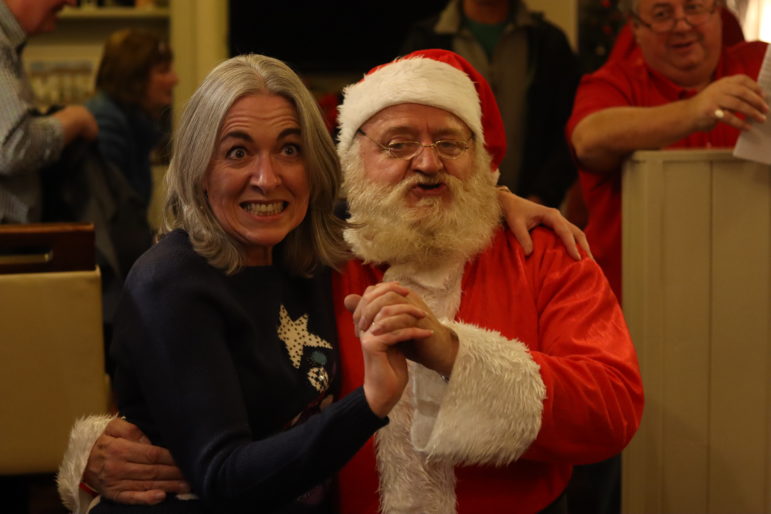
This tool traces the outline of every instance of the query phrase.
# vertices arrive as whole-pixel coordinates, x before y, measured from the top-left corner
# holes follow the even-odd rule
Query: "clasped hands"
[[[399,398],[407,380],[406,357],[444,376],[450,376],[458,350],[458,339],[456,334],[448,327],[439,322],[431,310],[417,294],[396,282],[384,282],[367,288],[363,295],[348,295],[345,299],[345,307],[353,313],[354,327],[361,341],[365,368],[364,391],[371,408],[378,414],[387,413]]]

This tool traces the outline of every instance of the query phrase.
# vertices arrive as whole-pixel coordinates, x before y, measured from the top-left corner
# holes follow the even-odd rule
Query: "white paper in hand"
[[[733,151],[735,157],[771,165],[771,116],[765,122],[761,123],[750,121],[751,129],[742,132]],[[771,98],[771,45],[768,46],[759,74],[757,81],[766,94],[767,98]]]

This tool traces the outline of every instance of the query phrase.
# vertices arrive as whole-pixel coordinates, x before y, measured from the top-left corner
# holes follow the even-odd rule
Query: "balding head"
[[[65,5],[76,6],[78,0],[5,0],[6,5],[17,20],[22,29],[29,36],[52,31],[56,28],[57,18],[58,13]]]

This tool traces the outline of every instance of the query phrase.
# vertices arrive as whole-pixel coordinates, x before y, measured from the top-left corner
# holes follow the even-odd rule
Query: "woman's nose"
[[[277,168],[269,156],[259,158],[255,165],[252,173],[251,184],[265,191],[271,190],[277,187],[281,184],[281,179]]]

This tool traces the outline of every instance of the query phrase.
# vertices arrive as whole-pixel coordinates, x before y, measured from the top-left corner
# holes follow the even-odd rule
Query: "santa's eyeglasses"
[[[385,144],[381,144],[373,139],[359,128],[356,132],[366,137],[385,152],[389,154],[390,157],[400,159],[409,160],[415,157],[425,148],[434,148],[439,157],[447,159],[455,159],[459,157],[470,147],[470,142],[473,138],[473,135],[464,141],[460,140],[437,140],[430,144],[424,144],[419,141],[413,141],[393,140]]]
[[[631,16],[641,24],[656,33],[666,33],[672,31],[680,20],[684,20],[692,27],[704,24],[715,11],[719,2],[715,1],[709,6],[703,2],[689,2],[683,6],[684,15],[680,17],[675,16],[675,9],[670,5],[657,5],[650,14],[651,22],[646,21],[636,12],[632,11]]]

